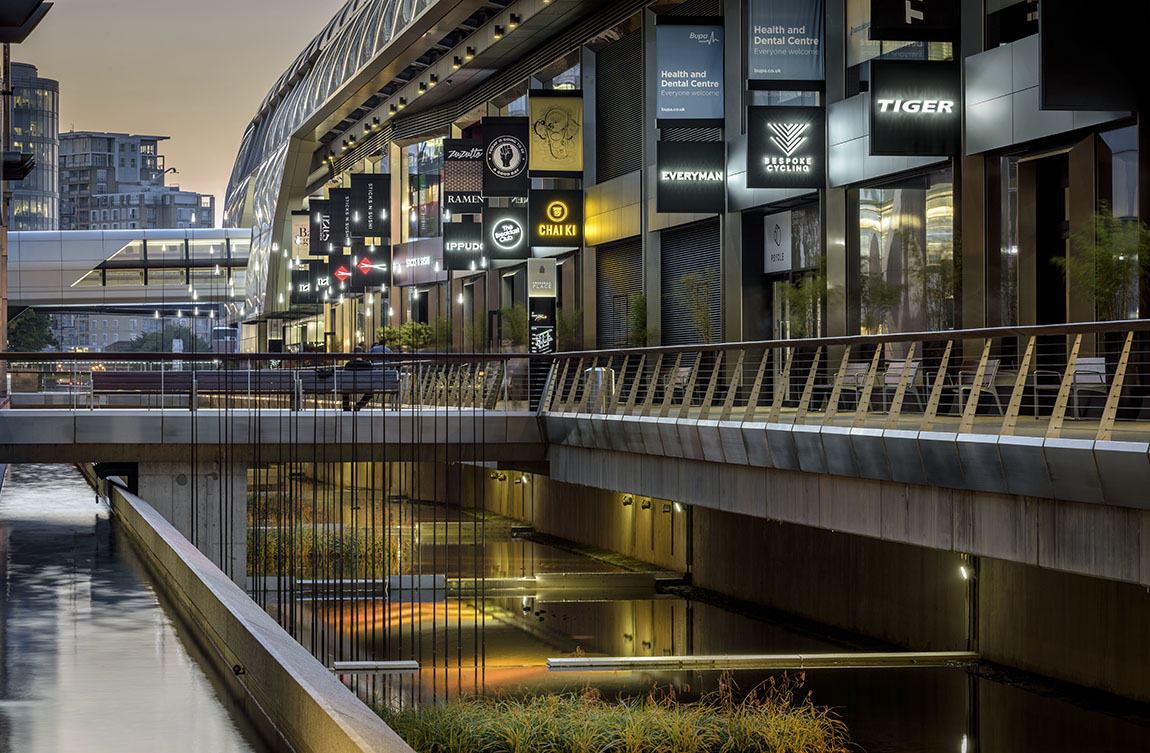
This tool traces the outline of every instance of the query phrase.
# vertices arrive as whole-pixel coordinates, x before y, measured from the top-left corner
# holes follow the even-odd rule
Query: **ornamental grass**
[[[679,702],[673,692],[652,691],[640,697],[607,700],[590,687],[583,692],[496,698],[466,696],[439,703],[399,709],[383,706],[377,709],[381,717],[419,753],[845,753],[851,749],[847,727],[828,708],[815,706],[803,691],[804,675],[771,680],[738,699],[730,677],[722,678],[719,690],[690,703]]]

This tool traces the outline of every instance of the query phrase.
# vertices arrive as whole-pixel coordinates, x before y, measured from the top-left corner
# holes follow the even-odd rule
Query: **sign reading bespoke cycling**
[[[486,267],[484,251],[484,235],[482,222],[447,222],[442,225],[443,245],[443,258],[444,268],[451,271],[473,271]]]
[[[532,190],[529,203],[531,232],[530,237],[531,245],[542,247],[578,247],[582,245],[583,211],[583,192],[579,190]]]
[[[484,141],[477,139],[445,139],[443,143],[444,166],[443,171],[443,208],[454,213],[481,213],[484,207],[483,192],[484,169],[483,165]]]
[[[825,184],[825,111],[818,107],[781,106],[775,107],[753,106],[748,108],[748,149],[746,183],[748,188],[822,188]]]
[[[528,139],[529,123],[527,118],[483,118],[482,125],[484,138],[483,159],[483,196],[488,197],[526,197],[530,188],[530,178],[528,170]]]
[[[825,13],[825,0],[750,0],[749,9],[747,60],[747,75],[754,88],[821,89],[825,76],[823,48]]]
[[[956,64],[947,62],[893,61],[871,61],[870,154],[888,156],[943,156],[957,154],[960,145],[961,109],[959,69]]]
[[[703,127],[722,124],[724,113],[723,74],[723,26],[689,23],[672,18],[660,20],[656,30],[658,80],[657,101],[658,127],[677,126]]]
[[[656,210],[661,213],[685,212],[694,213],[712,213],[723,212],[725,208],[725,187],[726,161],[725,144],[721,142],[661,142],[657,142],[657,183]]]
[[[958,39],[960,22],[959,0],[871,0],[869,40],[906,41],[954,41]]]
[[[484,211],[483,222],[484,231],[483,248],[489,260],[509,260],[520,261],[530,257],[530,246],[528,236],[528,210],[522,207],[500,208],[489,207]]]

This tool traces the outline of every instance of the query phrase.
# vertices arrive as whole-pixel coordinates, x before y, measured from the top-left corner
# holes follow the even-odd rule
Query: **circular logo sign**
[[[523,229],[519,222],[513,219],[505,219],[496,223],[492,233],[492,239],[498,248],[505,251],[510,251],[516,249],[521,243],[523,236]]]
[[[503,135],[494,139],[488,147],[486,153],[486,160],[489,170],[499,178],[512,179],[523,173],[527,163],[525,146],[521,140],[511,135]]]
[[[567,219],[569,212],[567,205],[561,201],[553,201],[547,206],[546,213],[549,220],[555,223],[560,223]]]

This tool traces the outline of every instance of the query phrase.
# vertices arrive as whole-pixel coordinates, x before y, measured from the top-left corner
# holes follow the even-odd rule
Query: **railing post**
[[[889,429],[897,428],[897,423],[900,416],[903,403],[910,379],[909,375],[918,342],[912,342],[909,347],[902,371],[884,428]],[[884,397],[886,387],[884,382]]]
[[[746,353],[746,349],[741,349],[737,360],[723,405],[719,420],[724,421],[728,421],[732,411],[737,390],[741,382],[741,377]]]
[[[834,381],[830,395],[828,399],[828,405],[824,417],[824,424],[828,424],[836,417],[838,410],[838,404],[840,399],[844,376],[849,362],[852,346],[848,343],[845,347],[838,371],[836,373]]]
[[[922,431],[931,431],[936,417],[950,357],[953,350],[954,340],[952,339],[947,341],[931,391],[921,428]]]
[[[664,389],[664,397],[659,414],[659,418],[664,418],[668,416],[674,389],[673,380],[677,379],[678,372],[682,361],[682,352],[680,351],[676,357],[675,363],[665,384]]]
[[[709,416],[711,402],[717,385],[718,375],[721,369],[724,351],[717,351],[715,363],[712,370],[712,374],[707,387],[702,403],[699,414],[699,420],[704,420]]]
[[[629,393],[628,398],[624,407],[624,415],[629,415],[632,411],[637,398],[639,387],[644,373],[646,361],[646,356],[644,353],[640,358],[634,378],[632,381],[632,388]]]
[[[977,411],[990,352],[993,342],[991,338],[986,338],[980,359],[960,424],[958,433],[963,434],[971,431]]]
[[[1126,336],[1121,355],[1117,364],[1114,379],[1109,392],[1095,441],[1110,441],[1121,397],[1124,379],[1128,365],[1134,337],[1134,331],[1129,331]]]
[[[768,419],[768,423],[776,423],[780,414],[782,403],[789,388],[790,373],[794,356],[795,348],[792,346],[787,348],[787,355],[780,381],[774,391],[774,397]]]
[[[655,367],[648,382],[648,388],[640,412],[640,416],[645,417],[648,415],[653,404],[657,383],[664,359],[664,355],[660,353],[656,362]]]
[[[808,412],[809,404],[811,399],[823,348],[820,346],[816,348],[811,367],[806,380],[794,421],[795,425],[802,425]]]
[[[1079,334],[1075,336],[1071,352],[1067,362],[1066,369],[1046,433],[1046,438],[1060,438],[1066,410],[1073,384],[1075,369],[1083,335]]]
[[[743,416],[743,422],[753,422],[754,420],[758,401],[766,369],[770,356],[771,352],[769,348],[764,348],[757,371]]]
[[[1026,381],[1033,357],[1036,344],[1036,337],[1030,336],[1013,390],[1000,433],[1004,436],[1013,436],[1016,426],[1024,393]]]
[[[689,417],[689,409],[692,401],[693,393],[698,373],[700,369],[702,357],[702,353],[696,350],[696,356],[694,364],[691,369],[690,375],[688,380],[678,418],[685,418]]]
[[[621,369],[620,377],[611,397],[610,402],[605,412],[610,414],[614,414],[622,395],[623,385],[627,372],[627,368],[630,362],[630,354],[624,357]]]
[[[866,376],[866,380],[860,393],[852,426],[858,428],[864,426],[866,414],[870,407],[870,400],[877,374],[878,367],[885,347],[885,343],[878,343]]]

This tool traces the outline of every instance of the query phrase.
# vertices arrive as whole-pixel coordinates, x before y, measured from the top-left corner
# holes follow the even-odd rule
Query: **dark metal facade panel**
[[[602,49],[596,56],[596,179],[601,183],[640,169],[642,164],[643,120],[643,50],[641,30],[637,30]]]
[[[597,344],[601,348],[627,345],[628,335],[627,324],[632,296],[643,292],[642,242],[637,237],[618,243],[598,248],[596,274],[597,306]]]
[[[661,289],[663,293],[661,321],[661,337],[663,345],[686,345],[700,342],[700,337],[692,318],[684,276],[691,274],[700,274],[709,288],[708,302],[712,341],[721,341],[721,284],[720,263],[721,247],[719,221],[715,219],[663,231],[661,238]]]

